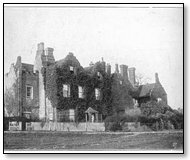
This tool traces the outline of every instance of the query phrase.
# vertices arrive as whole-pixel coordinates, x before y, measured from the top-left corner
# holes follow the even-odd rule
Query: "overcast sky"
[[[11,63],[15,63],[17,56],[21,55],[23,63],[29,63],[33,64],[35,58],[37,43],[44,42],[46,47],[53,47],[55,59],[58,60],[64,58],[69,52],[73,52],[83,67],[88,66],[91,61],[95,62],[100,61],[102,56],[106,62],[112,64],[112,72],[115,68],[115,63],[128,65],[130,67],[135,67],[137,73],[141,73],[145,77],[150,78],[149,82],[154,82],[154,73],[158,73],[160,80],[168,95],[168,102],[171,107],[175,108],[182,107],[183,103],[183,10],[182,6],[177,7],[153,8],[130,8],[127,6],[122,8],[118,7],[100,8],[76,8],[54,7],[48,8],[36,7],[6,7],[4,11],[4,69],[5,73],[9,71]]]

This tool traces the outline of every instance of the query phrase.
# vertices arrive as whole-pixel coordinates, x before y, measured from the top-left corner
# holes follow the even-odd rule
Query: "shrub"
[[[106,119],[104,121],[105,123],[110,122],[117,122],[119,117],[117,115],[114,115],[106,117]]]
[[[115,115],[109,116],[105,119],[104,123],[105,121],[105,128],[108,132],[108,130],[111,131],[121,131],[122,129],[122,125],[126,122],[137,122],[138,118],[137,116],[131,116],[124,114],[122,115]]]
[[[121,125],[119,124],[121,123],[113,122],[109,122],[111,123],[107,123],[107,129],[105,130],[111,131],[115,131],[113,132],[117,131],[121,131],[122,129]]]
[[[169,117],[170,122],[172,123],[175,129],[183,129],[183,115],[181,114],[173,114],[173,115]]]
[[[138,116],[122,115],[124,116],[119,117],[119,121],[120,123],[131,122],[137,122],[138,120]]]

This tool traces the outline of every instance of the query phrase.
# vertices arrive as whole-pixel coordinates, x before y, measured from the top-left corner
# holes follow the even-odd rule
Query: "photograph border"
[[[184,73],[185,75],[184,68],[184,42],[184,18],[184,3],[3,3],[3,87],[4,85],[4,46],[4,9],[5,5],[27,5],[46,5],[44,4],[53,5],[128,5],[132,4],[136,5],[141,4],[155,4],[153,5],[160,4],[165,4],[163,5],[170,4],[182,4],[183,6],[183,153],[176,153],[174,152],[170,153],[160,152],[162,153],[154,152],[154,151],[149,153],[149,151],[141,152],[135,152],[129,153],[125,151],[124,151],[121,153],[116,152],[112,151],[112,153],[107,152],[105,151],[104,153],[96,151],[89,152],[87,151],[78,152],[74,150],[73,151],[69,151],[63,150],[62,152],[64,153],[54,153],[54,151],[53,150],[47,153],[45,152],[41,153],[41,151],[36,151],[35,153],[28,151],[30,152],[24,151],[23,153],[18,151],[17,150],[12,152],[10,150],[10,153],[8,152],[5,153],[4,144],[4,132],[3,135],[3,154],[185,154],[184,150],[185,150],[184,146],[185,142],[184,140],[185,133],[184,135],[185,129],[184,130],[185,125],[184,122],[185,114],[184,116],[185,111],[184,100]],[[3,113],[4,111],[4,90],[3,92]],[[4,123],[3,125],[3,133],[4,131]],[[4,115],[3,117],[3,123],[4,121]]]

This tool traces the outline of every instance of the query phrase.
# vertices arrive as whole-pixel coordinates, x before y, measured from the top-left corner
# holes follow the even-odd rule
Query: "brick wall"
[[[39,119],[39,86],[38,77],[38,73],[29,72],[23,71],[22,78],[22,102],[23,110],[23,114],[27,112],[31,112],[31,118],[34,119]],[[26,97],[26,86],[31,86],[33,91],[33,94],[32,99]]]

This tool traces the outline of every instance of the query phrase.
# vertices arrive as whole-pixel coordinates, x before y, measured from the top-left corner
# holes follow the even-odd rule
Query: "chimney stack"
[[[94,66],[94,63],[91,61],[89,65],[90,67]]]
[[[106,70],[106,64],[102,56],[102,63],[101,61],[103,71],[105,72]]]
[[[16,67],[21,69],[22,64],[21,60],[21,56],[18,56],[17,59],[15,67],[16,65]]]
[[[69,56],[73,56],[75,55],[71,52],[69,52]]]
[[[52,63],[56,62],[55,61],[53,53],[54,49],[49,47],[45,49],[46,61]]]
[[[158,73],[155,73],[155,83],[160,83],[159,80]]]
[[[44,43],[42,42],[38,43],[37,46],[36,57],[39,57],[37,56],[41,57],[42,56],[45,61],[44,47]]]
[[[37,50],[39,51],[43,51],[44,49],[44,44],[45,43],[41,42],[37,45]]]
[[[128,66],[126,65],[120,65],[120,70],[121,76],[125,79],[123,80],[128,80]]]
[[[115,64],[115,73],[119,74],[117,73],[119,73],[118,64]]]
[[[50,56],[54,54],[53,53],[54,49],[49,47],[45,49],[45,54]]]
[[[108,63],[106,67],[106,73],[109,75],[111,75],[111,65]]]
[[[21,56],[18,56],[17,58],[17,62],[15,63],[21,64]]]
[[[130,69],[129,67],[129,80],[134,87],[136,83],[135,76],[135,67],[131,67]]]

